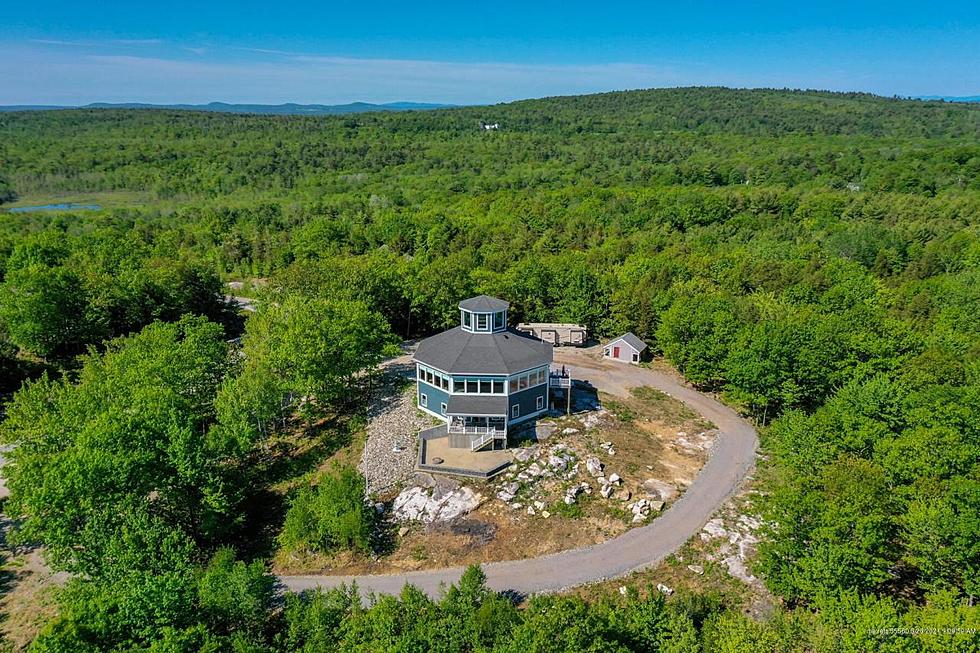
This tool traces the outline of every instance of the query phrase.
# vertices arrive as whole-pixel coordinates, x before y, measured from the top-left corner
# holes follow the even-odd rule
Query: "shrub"
[[[213,632],[242,632],[260,634],[268,621],[268,614],[273,602],[274,590],[274,578],[266,573],[262,561],[255,561],[249,564],[235,559],[235,552],[228,547],[218,550],[198,579],[198,596],[202,615],[206,618]]]
[[[287,550],[302,550],[324,552],[346,549],[369,553],[375,513],[365,500],[365,480],[352,466],[334,466],[331,473],[323,474],[314,487],[302,489],[292,500],[280,538],[280,545]]]

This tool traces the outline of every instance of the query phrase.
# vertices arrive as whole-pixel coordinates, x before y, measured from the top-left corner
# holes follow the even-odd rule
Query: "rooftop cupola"
[[[465,331],[472,333],[493,333],[505,331],[507,327],[507,311],[509,304],[505,301],[485,295],[480,295],[460,302],[459,307],[461,315],[461,328]]]

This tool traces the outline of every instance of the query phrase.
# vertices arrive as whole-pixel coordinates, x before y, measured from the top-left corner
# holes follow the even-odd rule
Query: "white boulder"
[[[703,541],[707,541],[717,538],[727,538],[729,535],[728,531],[724,528],[724,521],[720,518],[715,518],[708,521],[702,529],[701,538]]]
[[[568,462],[565,457],[552,454],[548,459],[548,466],[554,469],[561,470],[567,469]]]
[[[596,477],[602,475],[603,465],[599,459],[593,456],[589,456],[585,462],[587,471],[593,476]]]
[[[425,523],[431,523],[441,521],[449,521],[457,517],[470,512],[478,507],[482,501],[482,496],[467,487],[463,487],[441,494],[438,498],[432,497],[425,488],[414,486],[401,492],[395,499],[392,505],[392,512],[395,519],[399,521],[419,521]]]

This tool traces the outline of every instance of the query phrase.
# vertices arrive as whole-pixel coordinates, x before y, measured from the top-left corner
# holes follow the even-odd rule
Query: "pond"
[[[95,204],[57,203],[59,204],[49,204],[33,206],[18,207],[7,209],[11,212],[29,212],[54,211],[101,210],[102,206]]]

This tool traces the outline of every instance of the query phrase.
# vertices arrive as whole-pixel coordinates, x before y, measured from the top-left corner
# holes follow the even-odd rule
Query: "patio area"
[[[466,448],[454,448],[449,446],[449,438],[443,425],[441,433],[432,433],[427,437],[421,437],[420,441],[418,469],[426,472],[481,478],[489,478],[503,471],[512,463],[513,455],[511,450],[487,450],[474,452]],[[437,458],[442,461],[436,463]]]

